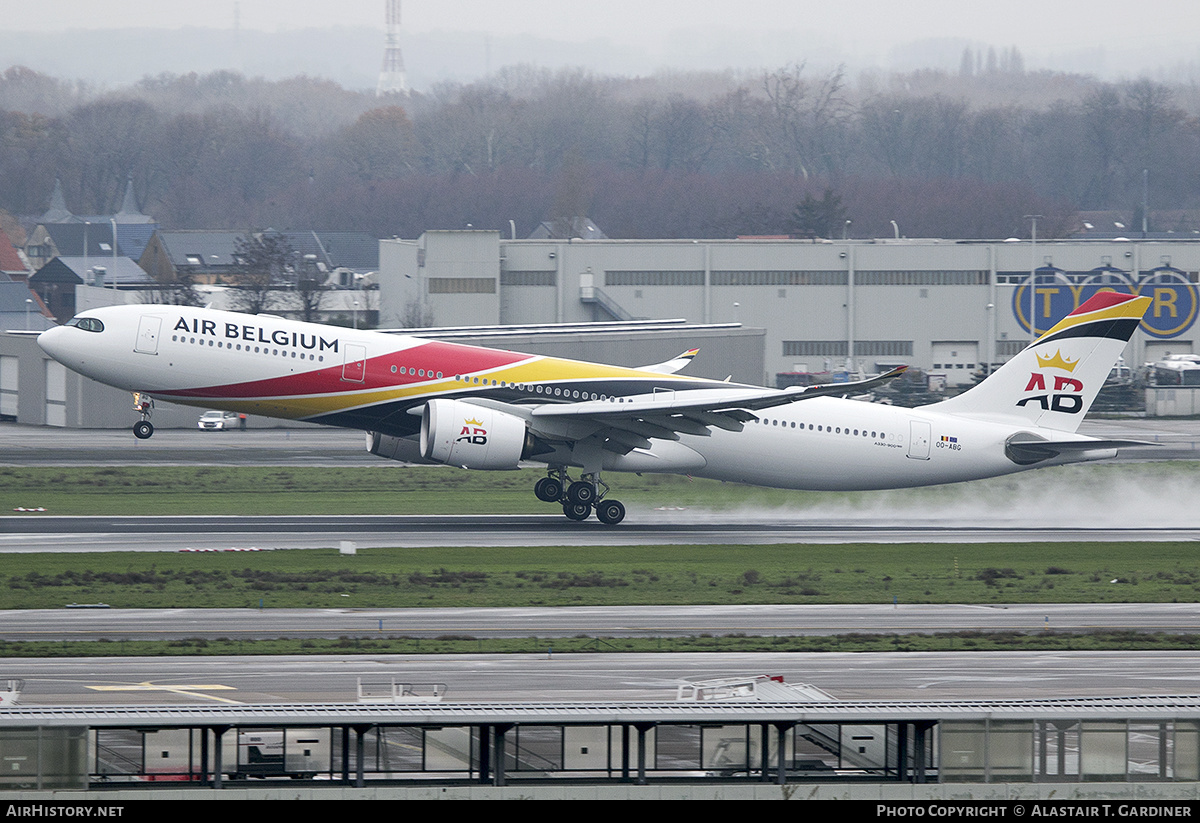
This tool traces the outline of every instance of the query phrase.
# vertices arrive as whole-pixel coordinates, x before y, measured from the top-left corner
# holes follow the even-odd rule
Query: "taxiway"
[[[889,634],[961,632],[1079,633],[1099,630],[1149,632],[1200,633],[1200,607],[1190,603],[1109,603],[1105,604],[910,604],[674,606],[480,608],[208,609],[59,609],[4,612],[0,620],[0,640],[107,641],[233,638],[238,639],[376,637],[434,638],[445,635],[474,638],[524,638],[683,637],[704,635],[795,636],[856,633]]]
[[[896,653],[547,654],[531,655],[384,655],[67,659],[49,658],[6,661],[5,676],[25,679],[21,703],[40,705],[163,705],[233,703],[305,703],[354,701],[359,681],[376,689],[394,682],[415,686],[420,694],[436,683],[447,688],[445,700],[593,701],[672,700],[678,685],[699,680],[771,674],[784,677],[787,682],[811,684],[842,700],[929,700],[1172,694],[1194,694],[1200,678],[1200,654],[1192,652],[1059,652],[936,653],[904,652]]]

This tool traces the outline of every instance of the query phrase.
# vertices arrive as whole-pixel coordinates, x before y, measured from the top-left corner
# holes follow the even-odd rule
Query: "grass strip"
[[[1193,602],[1200,600],[1199,543],[1166,543],[912,544],[632,546],[599,550],[589,547],[368,549],[347,557],[332,549],[209,553],[61,553],[5,555],[0,573],[0,609],[52,609],[75,603],[103,603],[115,608],[378,608],[782,604],[893,604],[975,603],[982,604]]]

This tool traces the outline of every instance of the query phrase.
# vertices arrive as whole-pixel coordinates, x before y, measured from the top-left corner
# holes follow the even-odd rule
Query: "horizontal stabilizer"
[[[1006,445],[1005,452],[1009,459],[1020,465],[1028,465],[1057,457],[1066,454],[1076,454],[1089,451],[1102,451],[1132,447],[1157,447],[1157,443],[1133,440],[1099,439],[1056,441],[1033,439],[1037,436],[1027,434],[1018,434],[1010,438]]]

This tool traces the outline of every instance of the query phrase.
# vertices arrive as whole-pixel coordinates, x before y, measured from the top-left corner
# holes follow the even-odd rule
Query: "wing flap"
[[[573,441],[593,437],[610,437],[616,450],[644,448],[649,440],[679,441],[681,434],[709,436],[713,427],[735,432],[741,431],[745,423],[757,419],[756,411],[822,396],[855,394],[900,376],[907,367],[901,367],[876,377],[856,382],[775,390],[736,386],[715,389],[659,390],[646,394],[571,403],[548,403],[535,406],[518,405],[485,398],[464,398],[461,402],[497,409],[526,420],[535,434],[551,441]],[[421,406],[409,411],[419,415]]]
[[[565,404],[545,404],[534,407],[527,412],[530,423],[536,432],[563,439],[564,424],[586,422],[594,426],[593,433],[603,438],[606,432],[625,432],[613,438],[622,448],[630,445],[628,434],[644,440],[679,440],[681,434],[709,436],[713,427],[735,432],[741,431],[745,423],[758,418],[753,412],[816,397],[858,393],[900,376],[907,367],[901,367],[876,377],[856,382],[776,390],[732,386],[728,389],[658,390],[647,394]]]

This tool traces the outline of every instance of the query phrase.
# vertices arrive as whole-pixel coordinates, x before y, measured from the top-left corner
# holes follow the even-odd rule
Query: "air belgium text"
[[[227,339],[261,343],[270,345],[285,346],[322,351],[338,351],[339,342],[337,338],[327,339],[319,335],[279,329],[268,329],[255,325],[225,322],[223,338]],[[216,321],[191,318],[180,317],[175,325],[174,330],[216,337],[220,336]]]

